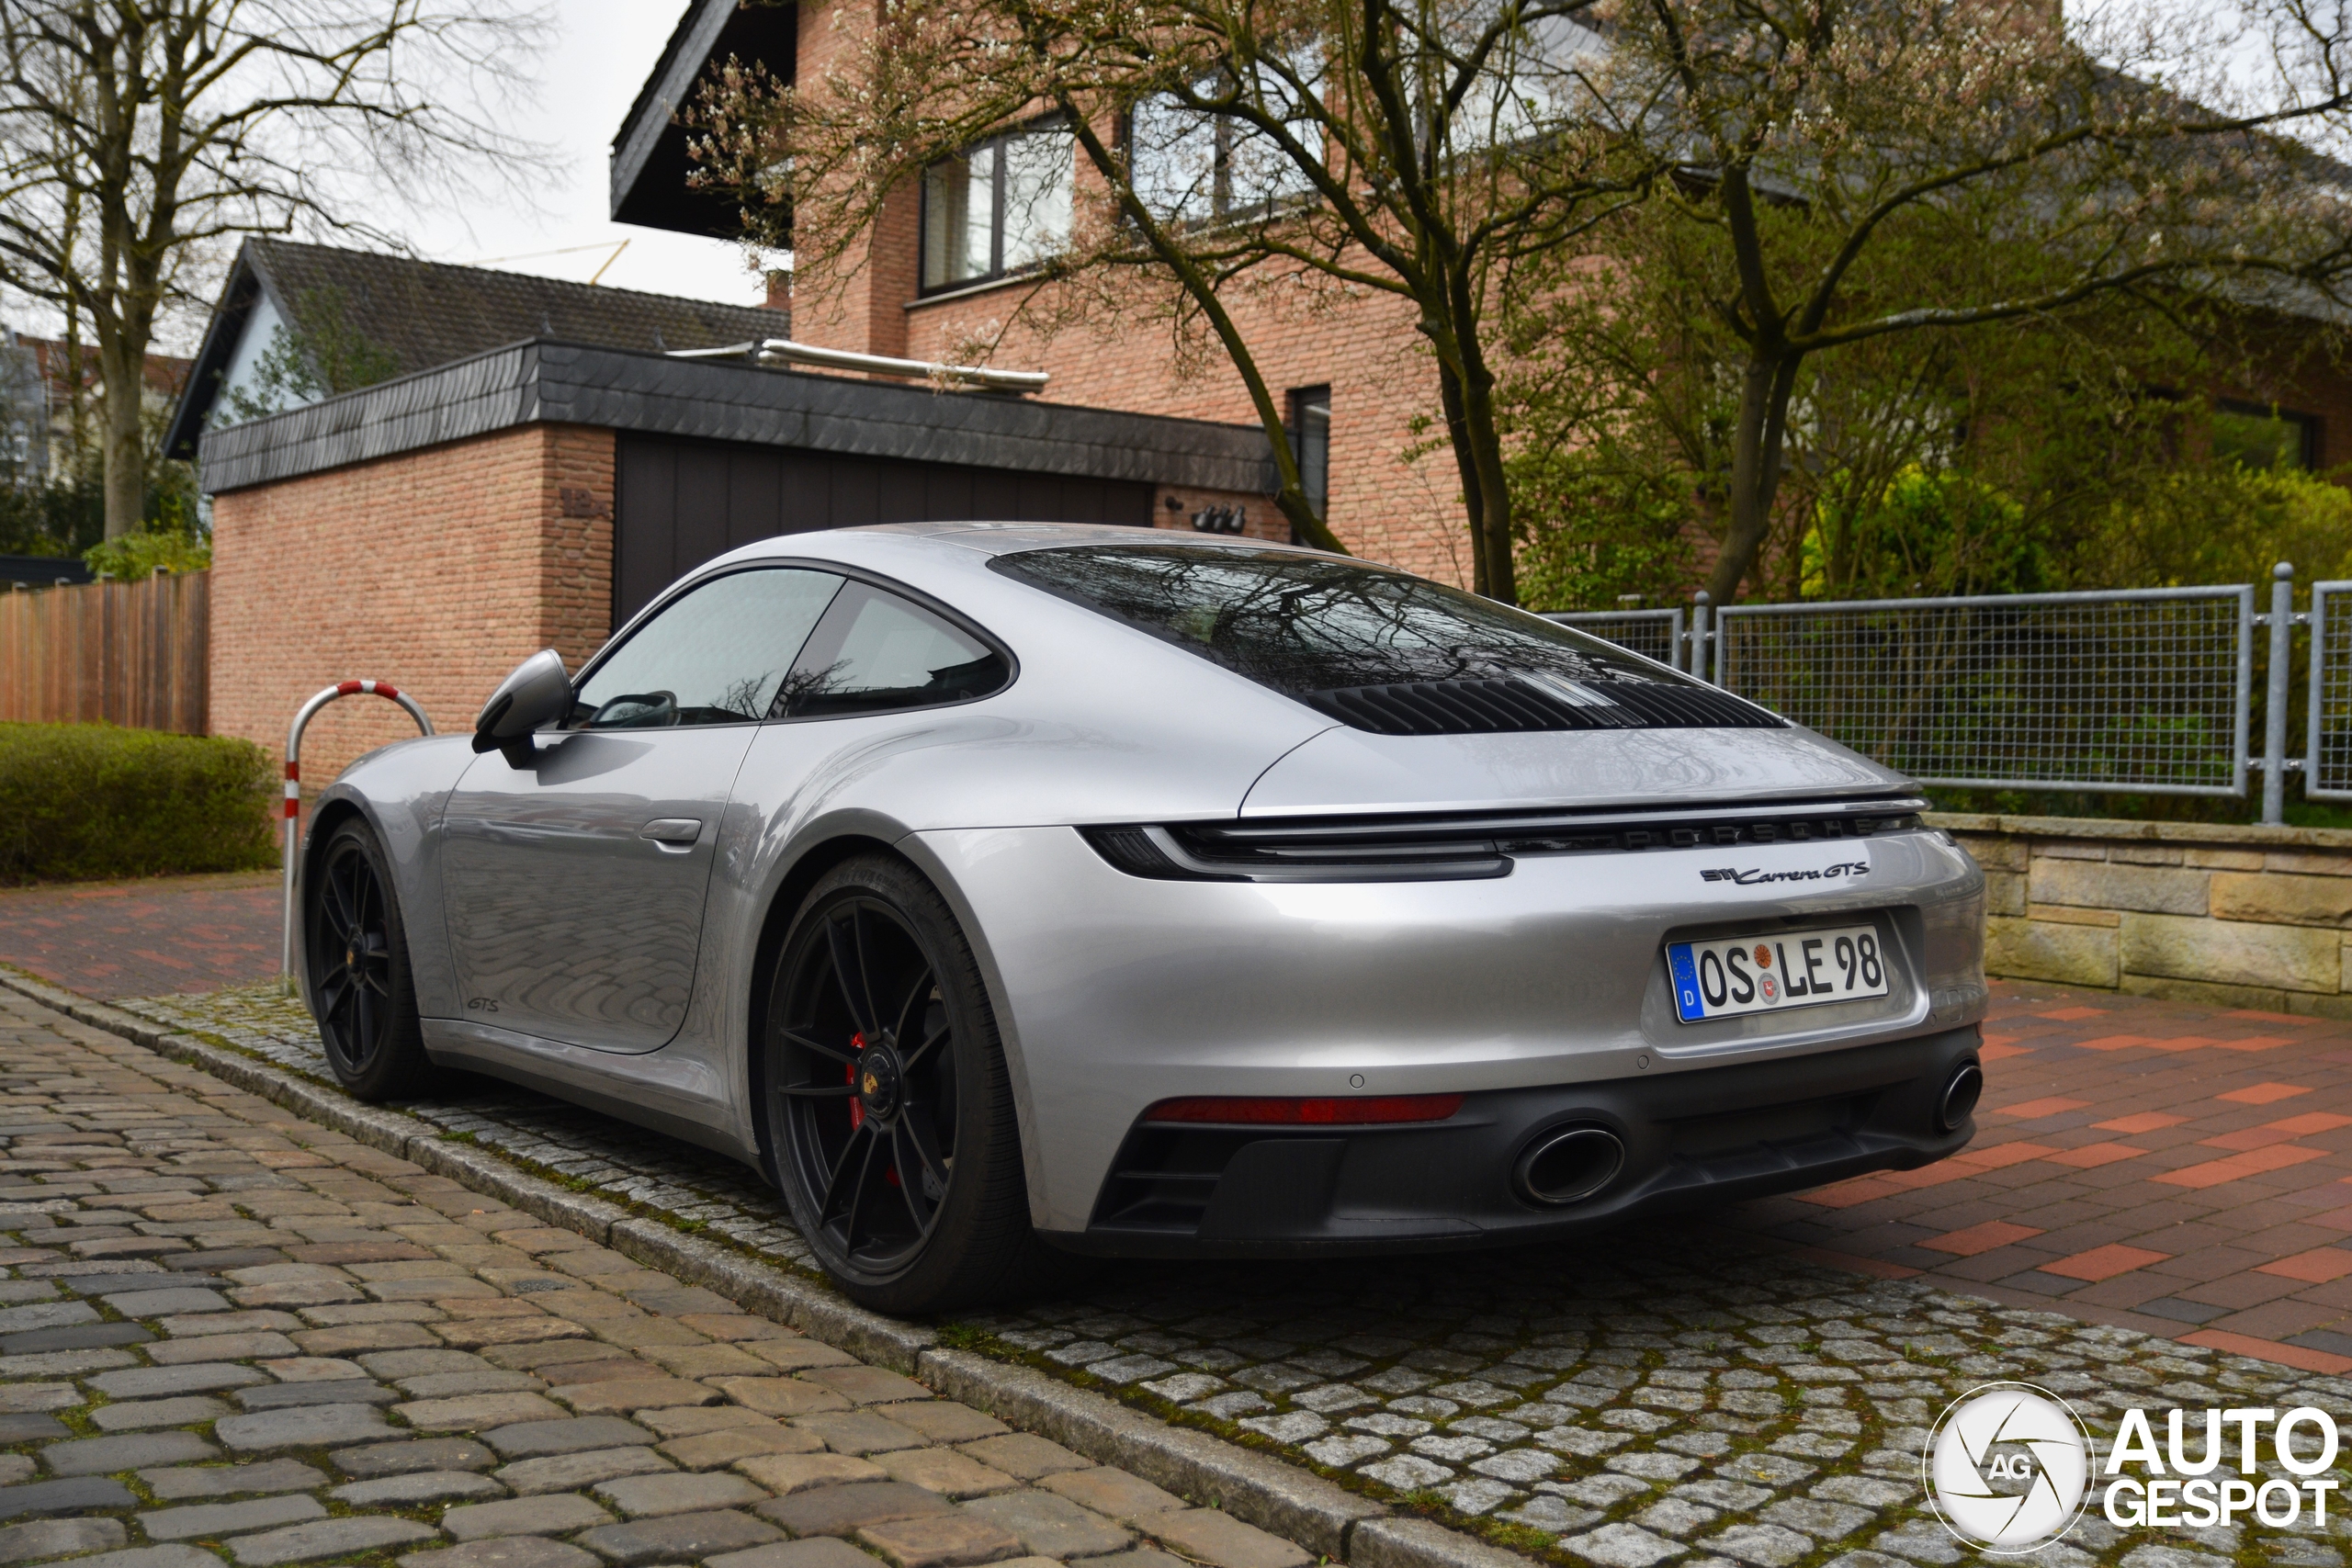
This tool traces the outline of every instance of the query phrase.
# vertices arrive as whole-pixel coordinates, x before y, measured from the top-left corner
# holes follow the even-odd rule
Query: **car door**
[[[617,1052],[655,1051],[676,1035],[690,997],[720,817],[750,742],[776,702],[803,644],[842,587],[841,577],[804,569],[754,568],[709,578],[672,600],[585,673],[576,688],[571,728],[539,736],[536,753],[520,768],[495,751],[475,759],[445,807],[442,863],[447,925],[467,1021],[581,1046]]]

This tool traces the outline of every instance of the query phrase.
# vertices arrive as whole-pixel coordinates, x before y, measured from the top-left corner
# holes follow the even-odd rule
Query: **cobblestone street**
[[[1108,1568],[1179,1568],[1162,1547],[1218,1568],[1304,1568],[1299,1547],[1058,1447],[667,1276],[142,1049],[0,992],[0,1564],[75,1556],[98,1568],[254,1568],[331,1560],[412,1568],[621,1568],[694,1562],[738,1568],[963,1568],[994,1562],[1035,1568],[1086,1559]]]
[[[1946,1566],[1966,1556],[1923,1509],[1918,1458],[1928,1425],[1945,1403],[1983,1381],[2024,1377],[2064,1394],[2102,1428],[2128,1404],[2314,1405],[2352,1412],[2343,1357],[2273,1343],[2263,1361],[2167,1337],[2206,1330],[2159,1323],[2165,1334],[2049,1311],[2038,1292],[1958,1276],[1869,1256],[1871,1247],[1917,1244],[1838,1221],[1890,1198],[1864,1179],[1849,1191],[1778,1201],[1585,1247],[1329,1266],[1113,1266],[1080,1297],[957,1325],[958,1340],[1116,1394],[1141,1409],[1275,1451],[1380,1496],[1423,1503],[1505,1541],[1618,1568]],[[777,1201],[747,1168],[507,1086],[465,1081],[449,1098],[408,1108],[449,1133],[777,1258],[806,1255]],[[2132,1537],[2105,1524],[2095,1510],[2066,1540],[2036,1555],[2055,1565],[2120,1561],[2135,1568],[2221,1568],[2223,1562],[2335,1568],[2335,1528],[2283,1532],[2257,1526]],[[306,1015],[267,988],[130,1004],[137,1010],[323,1077]],[[2056,1148],[2030,1114],[2039,1082],[2019,1065],[2053,1049],[2115,1064],[2125,1053],[2045,1041],[1999,1053],[1980,1151]],[[1916,1188],[1949,1204],[2027,1187],[2030,1160],[2053,1180],[2073,1169],[2036,1153],[1942,1167],[1951,1178]],[[2212,1060],[2267,1079],[2257,1050],[2141,1052],[2161,1066]],[[1996,1032],[2015,1040],[2064,999],[2010,993]],[[2256,1123],[2277,1119],[2258,1103],[2217,1101]],[[2221,1191],[2213,1205],[2275,1201],[2261,1186],[2251,1194]],[[2027,1192],[2018,1202],[2077,1201],[2075,1195]],[[2340,1182],[2339,1156],[2325,1153],[2325,1181]]]

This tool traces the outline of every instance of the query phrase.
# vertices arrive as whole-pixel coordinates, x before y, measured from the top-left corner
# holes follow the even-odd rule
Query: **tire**
[[[424,1048],[404,925],[386,856],[370,827],[356,818],[334,828],[304,876],[308,994],[332,1070],[345,1089],[361,1101],[373,1102],[413,1094],[421,1089],[431,1067]]]
[[[893,1314],[939,1315],[1021,1293],[1053,1275],[1055,1255],[1031,1229],[1014,1100],[993,1014],[969,944],[938,892],[904,861],[874,854],[851,859],[824,875],[804,901],[768,977],[763,1033],[763,1128],[779,1184],[805,1238],[842,1291],[865,1306]]]

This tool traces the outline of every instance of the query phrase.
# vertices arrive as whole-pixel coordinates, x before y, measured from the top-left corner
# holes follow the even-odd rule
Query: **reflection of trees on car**
[[[1674,677],[1589,636],[1452,588],[1354,562],[1274,550],[1220,552],[1214,559],[1181,547],[1137,547],[1025,552],[999,558],[997,570],[1080,603],[1292,695],[1369,684],[1549,676],[1570,682],[1663,682]]]

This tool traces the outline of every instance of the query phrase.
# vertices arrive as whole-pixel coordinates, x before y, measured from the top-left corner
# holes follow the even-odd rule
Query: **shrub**
[[[274,769],[265,750],[243,739],[194,737],[105,726],[0,723],[0,883],[89,879],[266,868],[278,863],[273,836]]]

